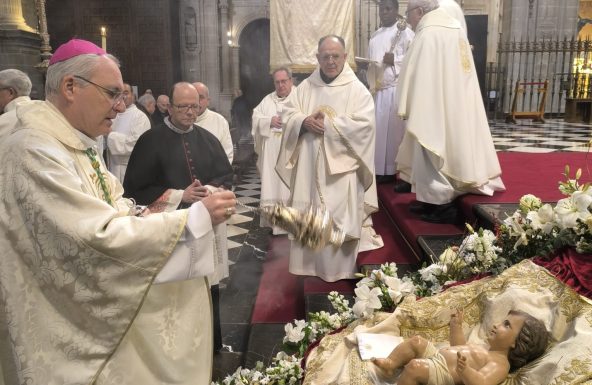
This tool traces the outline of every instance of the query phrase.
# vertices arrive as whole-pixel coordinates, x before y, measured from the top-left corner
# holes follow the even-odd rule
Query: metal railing
[[[538,109],[541,102],[542,95],[533,88],[528,91],[515,95],[517,82],[543,83],[547,80],[549,82],[545,104],[545,116],[562,116],[565,112],[566,100],[572,99],[585,100],[592,99],[592,41],[572,38],[556,39],[511,41],[499,44],[497,52],[497,63],[488,63],[486,70],[485,99],[486,109],[490,118],[497,119],[504,118],[511,110],[514,102],[518,111],[532,111]]]

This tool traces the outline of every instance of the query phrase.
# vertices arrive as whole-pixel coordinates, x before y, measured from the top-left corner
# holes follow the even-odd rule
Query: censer
[[[323,208],[310,206],[305,212],[292,207],[287,206],[282,203],[277,203],[270,205],[265,205],[255,208],[236,202],[241,206],[246,208],[250,211],[256,212],[267,220],[271,225],[279,227],[293,235],[295,240],[303,245],[312,249],[320,249],[330,244],[336,247],[341,246],[345,238],[345,234],[342,230],[337,228],[328,210]]]

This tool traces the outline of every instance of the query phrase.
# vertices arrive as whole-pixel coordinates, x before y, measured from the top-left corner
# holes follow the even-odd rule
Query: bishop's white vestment
[[[135,104],[130,104],[123,113],[119,113],[112,123],[112,131],[107,137],[108,161],[109,169],[118,179],[122,183],[123,183],[128,162],[133,149],[139,137],[151,127],[150,121],[144,112],[137,108]]]
[[[122,198],[122,186],[107,170],[96,152],[96,142],[71,126],[62,114],[49,102],[35,102],[17,107],[18,121],[14,132],[0,144],[0,196],[0,249],[4,255],[0,259],[0,374],[0,385],[115,384],[208,384],[211,378],[212,356],[212,324],[208,281],[199,275],[211,274],[214,268],[214,237],[207,209],[200,202],[189,209],[138,217],[132,201]]]
[[[458,21],[461,25],[461,27],[466,34],[468,34],[467,26],[465,17],[462,9],[460,5],[454,0],[438,0],[439,6],[447,12],[451,16]]]
[[[369,42],[368,55],[372,61],[369,65],[367,78],[371,92],[374,96],[375,104],[376,127],[375,164],[376,175],[392,175],[396,172],[395,161],[399,146],[403,137],[405,126],[404,121],[400,119],[396,113],[397,109],[397,102],[395,98],[397,85],[402,63],[405,55],[414,35],[413,31],[407,27],[405,21],[399,21],[389,27],[381,27],[373,34]],[[394,53],[394,65],[388,65],[383,62],[384,53]]]
[[[206,109],[202,114],[197,117],[195,124],[205,129],[212,134],[219,140],[231,165],[233,161],[234,149],[228,122],[222,115],[212,110]]]
[[[290,193],[288,188],[279,177],[275,169],[282,141],[282,129],[275,128],[271,127],[271,121],[274,116],[281,116],[287,97],[283,98],[278,97],[275,91],[267,95],[253,111],[252,120],[252,133],[255,143],[255,151],[258,155],[257,164],[261,179],[261,196],[260,194],[261,205],[272,205],[279,202],[283,203],[287,203]],[[268,222],[265,218],[261,217],[260,222],[261,227],[271,227],[274,234],[282,234],[286,232],[278,227],[272,227]]]
[[[396,161],[400,177],[411,184],[418,201],[435,204],[447,204],[466,192],[489,195],[505,189],[501,177],[501,170],[491,135],[481,95],[471,52],[467,39],[458,22],[442,9],[438,8],[423,16],[416,28],[416,34],[405,59],[399,83],[399,115],[407,121],[407,128]]]
[[[346,235],[346,241],[339,249],[330,245],[320,250],[312,250],[293,241],[291,246],[289,271],[294,274],[317,276],[328,282],[353,277],[357,270],[355,261],[361,244],[366,249],[382,247],[382,239],[374,233],[369,221],[371,213],[378,210],[374,168],[375,127],[374,120],[374,104],[371,95],[363,84],[359,81],[349,65],[345,64],[343,71],[329,84],[322,81],[319,67],[291,93],[282,114],[282,120],[285,124],[284,135],[276,169],[282,179],[290,188],[290,205],[303,210],[311,206],[327,208],[336,224]],[[324,123],[325,135],[314,134],[301,127],[305,118],[321,110],[325,116]]]

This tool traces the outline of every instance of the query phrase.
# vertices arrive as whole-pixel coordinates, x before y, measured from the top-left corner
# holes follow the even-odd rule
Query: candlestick
[[[102,26],[104,27],[101,27],[101,46],[104,51],[107,51],[106,34],[106,27]]]

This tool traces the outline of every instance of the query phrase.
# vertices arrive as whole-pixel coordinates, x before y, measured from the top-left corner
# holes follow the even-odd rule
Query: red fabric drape
[[[558,279],[574,289],[577,293],[586,297],[592,299],[592,255],[586,254],[579,254],[572,248],[568,248],[557,251],[549,257],[536,257],[533,262],[545,268]]]

